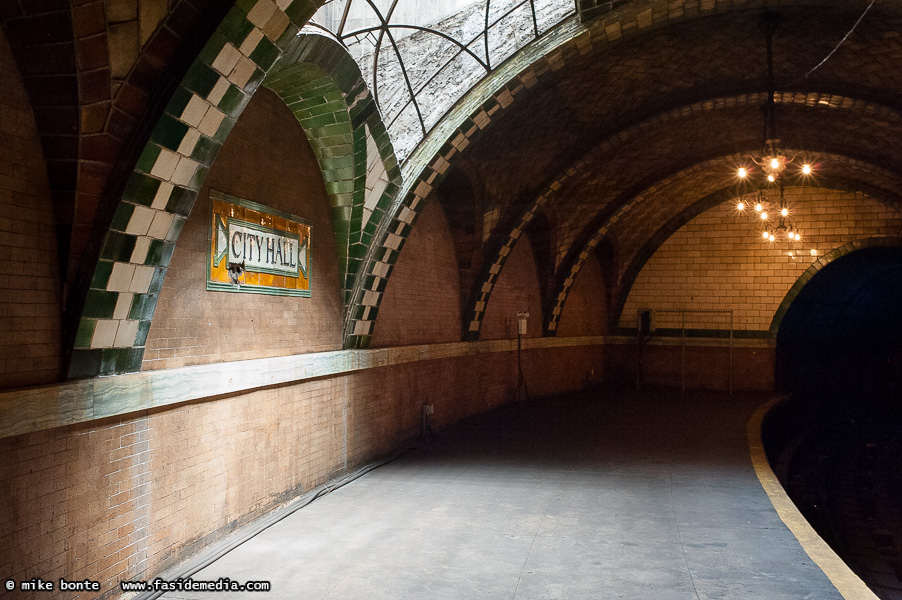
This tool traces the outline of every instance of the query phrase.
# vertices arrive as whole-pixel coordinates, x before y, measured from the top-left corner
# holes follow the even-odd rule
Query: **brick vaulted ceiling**
[[[97,250],[90,245],[100,243],[119,195],[154,116],[195,54],[224,15],[229,3],[203,0],[0,0],[0,23],[6,35],[34,111],[35,120],[47,164],[60,256],[60,271],[67,288],[90,274],[90,262],[81,259]]]
[[[505,239],[504,224],[513,222],[541,194],[548,199],[542,211],[555,230],[553,251],[560,278],[571,257],[583,251],[586,240],[624,206],[637,206],[609,225],[607,234],[620,277],[642,247],[675,217],[702,198],[733,184],[737,160],[763,146],[763,106],[766,96],[765,38],[758,26],[766,9],[756,6],[713,16],[675,22],[577,56],[508,110],[467,150],[467,178],[478,190],[484,213],[498,209],[496,239]],[[877,2],[848,39],[830,59],[808,77],[804,75],[828,55],[858,19],[867,3],[848,3],[845,9],[788,6],[768,8],[778,14],[779,25],[773,41],[777,100],[777,132],[783,146],[807,153],[816,160],[822,181],[843,182],[848,187],[878,187],[884,199],[900,193],[902,165],[902,19]],[[491,243],[484,250],[483,262],[493,261]]]

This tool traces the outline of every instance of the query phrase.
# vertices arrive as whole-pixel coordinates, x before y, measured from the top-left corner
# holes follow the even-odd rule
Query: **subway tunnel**
[[[898,417],[902,155],[902,10],[897,3],[862,0],[509,0],[440,2],[337,0],[94,0],[79,2],[0,0],[0,516],[0,576],[11,597],[133,597],[122,583],[208,577],[271,581],[277,597],[646,597],[829,598],[872,597],[809,509],[785,496],[787,445],[765,460],[759,427],[804,406],[778,437],[785,443],[812,419],[833,419],[826,441],[842,439],[845,424]],[[891,547],[880,527],[869,529],[874,553]],[[861,501],[894,494],[858,486]],[[166,589],[170,599],[194,592]]]
[[[900,352],[902,340],[902,321],[898,309],[902,294],[902,251],[897,247],[872,247],[855,251],[840,258],[818,272],[801,291],[783,317],[777,338],[777,362],[779,385],[784,391],[822,404],[824,411],[854,414],[858,410],[867,413],[886,413],[889,418],[899,416]]]

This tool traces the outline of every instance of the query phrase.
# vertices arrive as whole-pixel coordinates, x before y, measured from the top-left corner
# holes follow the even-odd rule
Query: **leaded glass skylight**
[[[403,161],[436,123],[468,90],[519,49],[549,31],[552,27],[575,13],[575,2],[569,0],[330,0],[315,14],[308,27],[327,31],[345,45],[360,67],[363,76],[372,91],[387,126],[398,159]]]

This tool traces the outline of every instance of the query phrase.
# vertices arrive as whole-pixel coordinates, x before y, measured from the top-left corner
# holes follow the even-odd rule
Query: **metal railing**
[[[691,326],[695,324],[692,315],[704,315],[708,321],[702,325],[726,325],[726,319],[721,322],[712,322],[710,317],[716,315],[723,315],[728,318],[729,342],[728,346],[729,364],[729,392],[732,396],[734,384],[734,361],[733,357],[734,337],[734,310],[673,309],[655,309],[652,313],[657,316],[673,315],[678,316],[678,327],[662,327],[658,324],[647,332],[643,332],[641,324],[642,313],[647,311],[640,308],[637,312],[637,345],[639,349],[638,355],[637,386],[641,386],[642,372],[643,346],[654,337],[654,329],[679,329],[680,333],[681,361],[681,390],[685,394],[686,386],[686,349],[687,331],[702,329],[713,329],[719,331],[723,331],[722,327],[706,327],[696,328]],[[674,322],[668,324],[677,325],[676,319]],[[688,324],[687,328],[687,316],[689,316]],[[647,336],[643,340],[643,335]]]

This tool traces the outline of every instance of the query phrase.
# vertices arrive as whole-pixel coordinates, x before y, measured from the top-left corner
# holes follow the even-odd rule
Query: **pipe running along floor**
[[[504,408],[370,473],[289,516],[193,576],[194,580],[270,581],[271,592],[223,594],[168,592],[164,599],[220,597],[364,599],[579,598],[672,599],[737,599],[842,598],[778,517],[752,469],[746,435],[746,422],[765,397],[692,393],[597,391]]]

